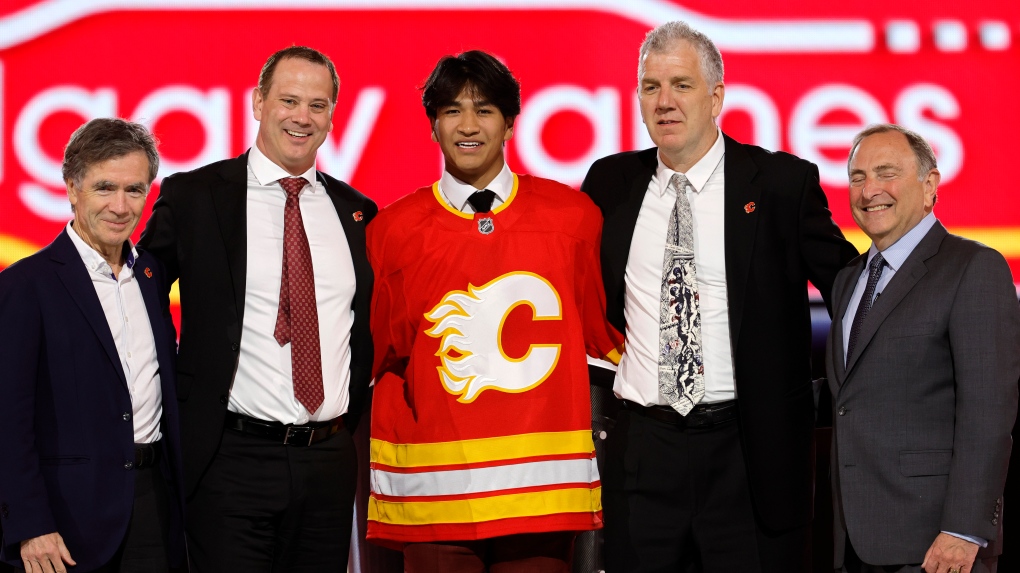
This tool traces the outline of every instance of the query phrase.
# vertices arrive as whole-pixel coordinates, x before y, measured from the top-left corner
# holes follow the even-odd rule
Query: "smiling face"
[[[917,160],[905,136],[895,130],[871,135],[863,139],[855,151],[849,163],[850,188],[849,195],[852,214],[859,227],[872,239],[877,249],[881,251],[889,247],[917,225],[932,210],[941,174],[935,168],[919,177]]]
[[[317,151],[332,128],[331,119],[335,102],[331,101],[333,86],[332,78],[327,67],[298,58],[287,58],[278,62],[272,77],[268,93],[264,94],[256,88],[252,93],[253,115],[260,123],[256,144],[261,152],[269,159],[292,175],[300,175],[314,165]]]
[[[650,52],[645,56],[643,73],[640,78],[638,93],[642,119],[666,166],[676,171],[685,172],[711,148],[717,136],[716,118],[720,114],[724,97],[724,86],[721,81],[710,85],[704,75],[697,50],[688,41],[680,40],[664,52]]]
[[[506,119],[495,105],[485,100],[470,86],[465,86],[452,104],[439,107],[433,124],[432,139],[438,142],[444,156],[446,170],[458,179],[479,189],[485,188],[499,173],[504,163],[503,143],[512,138],[513,121]]]
[[[138,151],[89,166],[79,186],[69,179],[65,184],[74,215],[74,229],[84,242],[97,251],[118,274],[123,260],[123,246],[137,226],[146,202],[146,196],[150,187],[149,162],[144,152]]]

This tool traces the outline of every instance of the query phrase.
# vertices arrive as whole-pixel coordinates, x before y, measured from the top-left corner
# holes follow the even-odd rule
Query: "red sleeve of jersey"
[[[583,323],[585,344],[588,355],[618,364],[624,348],[624,337],[609,323],[606,312],[606,303],[600,264],[599,251],[602,228],[602,217],[593,207],[590,226],[593,232],[593,240],[585,245],[579,261],[582,268],[581,277],[582,291],[580,297],[581,306],[580,311]]]
[[[367,243],[368,258],[375,276],[370,317],[370,324],[374,347],[373,375],[378,381],[387,370],[403,377],[403,368],[410,351],[410,343],[413,339],[413,333],[404,332],[408,323],[402,297],[398,294],[403,292],[402,273],[397,269],[392,268],[393,259],[387,256],[388,239],[393,238],[390,229],[399,227],[399,217],[387,216],[392,214],[382,213],[369,225]]]

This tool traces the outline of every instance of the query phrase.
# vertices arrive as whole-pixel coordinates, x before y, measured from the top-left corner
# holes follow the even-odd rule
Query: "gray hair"
[[[140,151],[144,153],[149,162],[148,183],[151,184],[158,172],[160,160],[157,150],[157,140],[144,126],[118,118],[96,118],[78,128],[71,136],[64,150],[64,157],[62,165],[62,176],[65,181],[72,181],[76,186],[80,186],[87,171],[93,165]]]
[[[644,65],[646,56],[651,53],[663,54],[680,41],[687,41],[695,48],[699,55],[702,73],[710,88],[723,81],[724,73],[724,67],[721,53],[709,37],[682,21],[672,21],[661,25],[648,32],[640,48],[638,74],[639,83],[645,70]]]
[[[854,137],[851,149],[848,158],[848,172],[850,161],[863,139],[873,135],[895,131],[904,135],[915,157],[918,173],[918,180],[923,180],[930,171],[937,168],[936,158],[932,149],[925,139],[915,132],[896,124],[887,123],[870,125]]]
[[[854,137],[848,158],[847,168],[849,173],[851,160],[862,141],[872,135],[891,132],[898,132],[905,137],[914,155],[918,174],[918,181],[923,181],[932,170],[937,168],[936,157],[931,147],[925,139],[917,133],[913,131],[896,124],[885,123],[870,125]],[[937,198],[937,192],[933,199],[933,205]]]

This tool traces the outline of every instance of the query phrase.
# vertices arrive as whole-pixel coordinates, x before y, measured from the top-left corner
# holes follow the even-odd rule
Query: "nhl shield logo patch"
[[[491,217],[478,218],[477,222],[478,230],[481,234],[486,235],[491,234],[494,230],[494,223]]]

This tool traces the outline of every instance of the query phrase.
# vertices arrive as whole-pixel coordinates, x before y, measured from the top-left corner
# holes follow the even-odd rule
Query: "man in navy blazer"
[[[184,564],[182,479],[174,369],[176,336],[169,312],[161,264],[152,256],[134,248],[129,239],[138,223],[159,164],[154,138],[140,125],[117,119],[94,119],[75,131],[65,150],[63,173],[74,218],[50,245],[0,273],[0,488],[0,560],[31,572],[96,571],[164,571]]]

